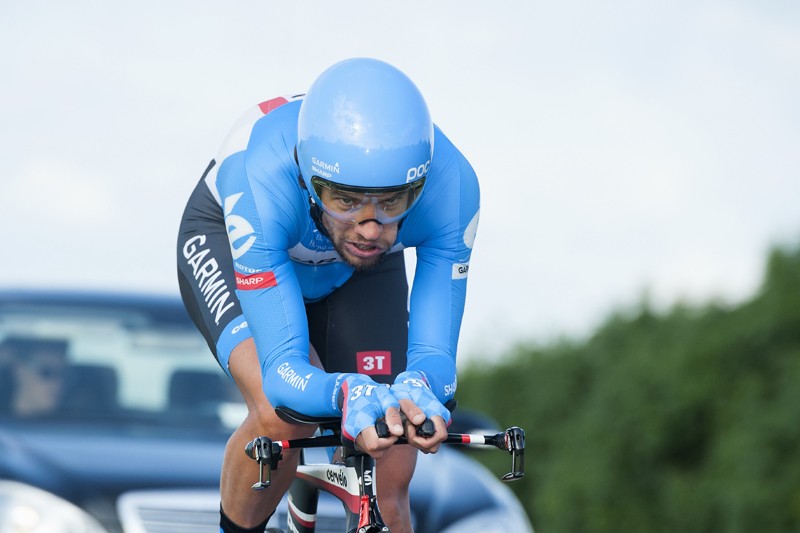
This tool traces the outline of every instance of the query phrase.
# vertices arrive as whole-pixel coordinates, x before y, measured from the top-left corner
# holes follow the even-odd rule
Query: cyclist
[[[343,434],[379,461],[379,506],[393,532],[411,531],[408,486],[415,466],[417,449],[434,453],[445,438],[450,414],[443,404],[454,396],[456,385],[455,353],[465,299],[467,274],[479,213],[479,188],[473,168],[431,120],[426,103],[413,82],[395,67],[376,59],[356,58],[337,63],[322,73],[305,94],[269,100],[252,109],[237,123],[190,197],[181,222],[178,246],[178,277],[185,305],[225,372],[237,383],[250,413],[228,442],[221,477],[221,531],[262,531],[292,479],[298,458],[289,453],[267,491],[251,491],[255,471],[242,449],[258,434],[282,439],[308,436],[308,428],[283,423],[272,408],[281,405],[310,416],[342,416]],[[416,247],[417,265],[409,312],[408,286],[402,249]],[[401,424],[401,410],[414,424],[430,417],[437,428],[433,437],[423,438]],[[386,417],[392,436],[379,439],[373,426],[379,417]],[[411,446],[390,446],[405,430]]]

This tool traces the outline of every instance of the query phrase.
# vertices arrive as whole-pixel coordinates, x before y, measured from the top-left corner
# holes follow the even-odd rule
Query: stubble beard
[[[367,258],[354,257],[347,252],[341,242],[335,241],[333,243],[335,250],[344,261],[347,264],[353,267],[357,271],[362,272],[370,270],[376,266],[386,255],[387,251],[373,257]]]
[[[390,246],[382,253],[373,257],[367,258],[356,257],[349,253],[345,247],[346,238],[345,233],[337,232],[331,221],[326,216],[322,216],[322,221],[335,250],[345,263],[352,267],[357,271],[361,272],[370,270],[380,263],[389,251]]]

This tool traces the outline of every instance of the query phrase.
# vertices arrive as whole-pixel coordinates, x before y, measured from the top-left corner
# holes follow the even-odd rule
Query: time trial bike
[[[382,519],[377,502],[375,459],[356,449],[351,441],[341,438],[341,418],[328,418],[310,417],[284,407],[277,407],[276,412],[284,421],[295,424],[310,424],[319,426],[321,434],[306,438],[286,440],[274,440],[265,436],[258,437],[246,445],[245,453],[259,464],[259,478],[252,488],[260,491],[270,485],[270,473],[278,467],[284,450],[341,447],[341,452],[330,463],[306,463],[302,455],[294,480],[288,492],[287,532],[314,533],[316,529],[317,506],[320,490],[331,494],[343,504],[345,515],[345,533],[386,533],[390,531]],[[504,481],[513,481],[524,477],[525,432],[520,427],[510,427],[504,431],[491,435],[460,433],[449,433],[443,444],[458,445],[489,446],[508,452],[511,456],[511,470],[500,478]],[[429,419],[417,429],[422,436],[433,434],[433,423]],[[375,426],[379,436],[387,437],[389,432],[385,422],[379,421]],[[395,444],[400,446],[408,442],[401,437]],[[269,528],[266,533],[281,533],[279,529]]]

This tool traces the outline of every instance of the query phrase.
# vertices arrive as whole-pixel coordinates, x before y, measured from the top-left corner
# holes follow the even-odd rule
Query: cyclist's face
[[[324,212],[322,216],[323,223],[331,238],[335,249],[346,262],[358,270],[368,269],[376,264],[394,244],[397,237],[398,227],[398,222],[383,224],[379,223],[376,218],[376,209],[381,209],[374,202],[367,202],[359,211],[359,219],[355,222],[346,222],[336,219]],[[331,199],[320,197],[323,202]]]

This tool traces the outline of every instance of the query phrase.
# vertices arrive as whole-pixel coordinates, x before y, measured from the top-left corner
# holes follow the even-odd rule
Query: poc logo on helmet
[[[418,178],[425,176],[428,172],[430,168],[431,162],[429,159],[427,162],[417,167],[412,167],[408,169],[407,174],[407,178],[406,183],[413,181]]]

